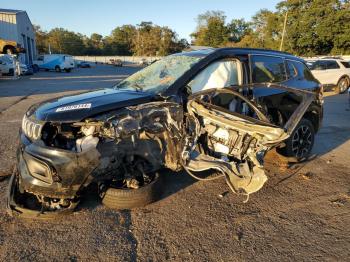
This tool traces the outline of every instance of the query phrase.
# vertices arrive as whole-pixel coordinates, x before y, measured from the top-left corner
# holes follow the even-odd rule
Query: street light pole
[[[284,24],[283,28],[282,37],[280,45],[280,49],[278,50],[282,51],[283,47],[283,43],[285,34],[287,19],[288,15],[288,10],[285,15]]]

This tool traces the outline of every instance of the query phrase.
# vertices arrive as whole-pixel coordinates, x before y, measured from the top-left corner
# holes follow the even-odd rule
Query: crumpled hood
[[[118,90],[106,88],[94,91],[87,92],[75,95],[62,97],[47,101],[33,107],[28,111],[30,115],[35,114],[35,118],[38,120],[45,121],[72,122],[80,121],[88,117],[108,111],[151,101],[153,94],[142,92],[126,90]]]

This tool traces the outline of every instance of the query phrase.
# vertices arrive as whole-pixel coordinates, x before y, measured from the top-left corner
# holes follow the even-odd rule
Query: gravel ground
[[[349,261],[350,253],[350,159],[350,113],[346,95],[334,95],[326,98],[324,124],[315,141],[315,157],[308,162],[290,165],[271,151],[266,158],[266,168],[269,179],[265,187],[257,193],[252,195],[248,203],[244,204],[242,199],[230,193],[224,181],[198,182],[184,173],[176,173],[164,172],[166,183],[166,190],[161,200],[144,208],[120,212],[110,210],[102,206],[97,200],[96,194],[92,190],[74,214],[60,219],[49,221],[24,220],[7,216],[5,206],[5,196],[8,180],[0,181],[0,198],[2,202],[0,209],[0,261],[165,261],[264,261],[268,260],[283,261],[308,260]],[[62,95],[99,87],[107,87],[138,69],[136,68],[117,68],[109,66],[99,66],[89,69],[77,69],[72,74],[44,72],[15,81],[0,78],[0,176],[9,174],[15,162],[16,139],[22,116],[26,109],[33,103]]]

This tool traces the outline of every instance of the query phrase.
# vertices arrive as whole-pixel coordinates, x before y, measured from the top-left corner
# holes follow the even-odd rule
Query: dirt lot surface
[[[35,221],[12,218],[6,214],[5,202],[8,179],[0,178],[0,233],[0,261],[188,261],[321,261],[350,261],[350,113],[347,95],[334,95],[326,98],[324,124],[316,139],[313,159],[307,162],[292,165],[287,163],[272,151],[266,158],[266,168],[269,179],[264,188],[256,194],[251,195],[249,202],[244,204],[243,199],[229,193],[225,181],[197,182],[184,173],[175,173],[164,172],[167,184],[165,193],[160,201],[141,209],[119,212],[110,210],[99,204],[96,195],[87,196],[75,214],[57,220],[49,221]],[[15,163],[16,139],[24,112],[33,103],[62,95],[99,87],[107,87],[138,69],[132,68],[116,68],[108,66],[99,66],[95,68],[74,70],[71,74],[47,72],[42,72],[16,81],[0,79],[0,176],[8,175]]]

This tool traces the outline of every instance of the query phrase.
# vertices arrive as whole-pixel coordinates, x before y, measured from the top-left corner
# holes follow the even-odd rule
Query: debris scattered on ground
[[[315,173],[308,171],[310,172],[307,172],[303,174],[302,175],[303,178],[308,180],[314,178],[315,177]]]

